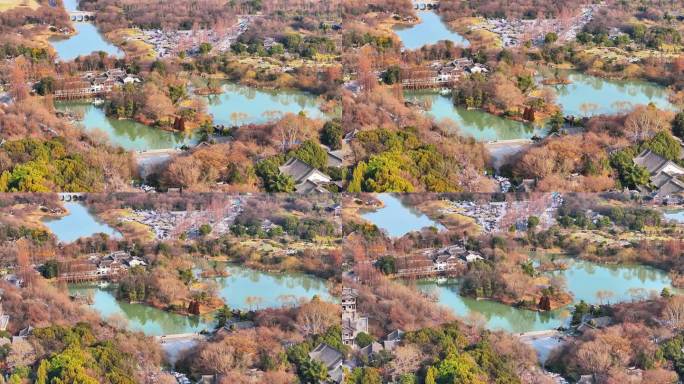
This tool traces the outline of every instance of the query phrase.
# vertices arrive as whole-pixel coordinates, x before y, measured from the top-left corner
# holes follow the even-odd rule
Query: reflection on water
[[[224,84],[224,94],[210,96],[206,98],[209,104],[208,109],[213,116],[215,123],[229,126],[256,123],[264,123],[280,117],[286,113],[298,113],[302,110],[309,118],[326,118],[325,114],[318,109],[319,103],[318,98],[312,95],[296,91],[265,91],[233,84]],[[83,116],[83,120],[79,122],[87,132],[99,131],[103,132],[112,144],[120,146],[127,150],[150,150],[176,148],[186,145],[195,145],[199,140],[198,133],[190,134],[166,131],[141,124],[129,119],[118,119],[107,117],[103,109],[86,102],[55,102],[56,109],[63,111],[70,111]]]
[[[102,35],[97,30],[94,24],[87,22],[74,22],[73,24],[76,30],[76,34],[67,38],[55,37],[49,39],[61,60],[68,61],[82,55],[88,55],[94,52],[102,51],[121,58],[124,54],[114,45],[106,41]],[[63,0],[64,7],[68,12],[78,10],[78,0]]]
[[[67,202],[63,204],[68,211],[68,215],[57,218],[45,218],[43,222],[57,238],[60,241],[66,243],[72,242],[82,237],[87,237],[99,233],[103,233],[117,238],[120,234],[117,231],[94,217],[85,206],[77,202]]]
[[[219,283],[219,294],[229,307],[244,310],[277,307],[293,303],[302,298],[309,300],[316,295],[324,300],[331,301],[335,300],[330,294],[324,280],[311,276],[295,273],[273,274],[237,266],[227,266],[230,276],[210,279]],[[164,311],[147,305],[116,300],[116,289],[114,285],[104,288],[91,284],[72,284],[68,287],[71,293],[79,293],[94,300],[92,306],[105,319],[110,317],[124,319],[128,329],[143,332],[148,335],[161,335],[196,332],[213,328],[214,322],[212,316],[185,316]]]
[[[70,293],[79,293],[87,297],[92,297],[93,301],[92,307],[105,319],[113,319],[117,318],[125,320],[126,327],[130,330],[143,332],[147,335],[155,336],[171,334],[198,332],[205,329],[212,329],[213,324],[211,320],[197,316],[185,316],[161,310],[147,305],[116,300],[116,288],[101,288],[92,284],[73,284],[69,286]]]
[[[121,120],[107,117],[103,109],[86,102],[55,102],[56,109],[63,111],[70,111],[83,116],[83,120],[79,122],[87,132],[99,131],[103,132],[112,144],[120,146],[127,150],[147,150],[176,148],[185,145],[192,145],[198,142],[197,136],[171,132],[147,126],[129,119]]]
[[[226,82],[223,86],[223,93],[206,97],[208,104],[208,111],[213,117],[215,123],[228,126],[237,125],[267,123],[287,113],[297,114],[302,112],[310,118],[326,118],[325,114],[319,109],[320,102],[317,96],[294,90],[264,90]]]
[[[471,136],[479,141],[521,139],[543,134],[543,129],[534,125],[503,118],[477,109],[469,109],[455,106],[450,96],[443,96],[436,92],[424,91],[407,91],[404,98],[408,101],[415,101],[421,104],[431,106],[427,112],[437,120],[449,119],[456,123],[460,134],[464,136]]]
[[[227,266],[230,276],[215,278],[219,285],[219,293],[223,300],[232,308],[237,308],[245,310],[279,306],[296,301],[301,298],[310,299],[315,295],[330,302],[332,298],[327,288],[325,280],[309,275],[293,273],[273,274],[247,268],[235,266]]]
[[[375,197],[382,201],[384,206],[377,210],[362,214],[363,218],[378,226],[381,230],[385,230],[391,237],[400,237],[412,231],[417,231],[427,227],[434,227],[440,230],[444,228],[442,225],[430,219],[429,217],[414,209],[404,206],[401,201],[397,197],[387,193],[375,194]]]
[[[564,114],[579,116],[601,114],[612,114],[627,111],[635,106],[653,103],[659,108],[671,110],[675,108],[668,100],[668,91],[665,87],[652,83],[636,80],[608,80],[572,71],[559,72],[565,73],[572,83],[567,85],[551,86],[557,93],[557,103],[562,106]],[[453,105],[452,98],[433,91],[405,91],[405,100],[429,106],[428,113],[438,121],[448,118],[454,122],[462,135],[474,137],[477,141],[504,140],[530,138],[535,135],[544,136],[545,128],[496,116],[477,109],[471,110]]]
[[[550,276],[564,276],[568,289],[574,295],[574,302],[585,301],[589,303],[611,303],[627,301],[637,298],[644,298],[651,294],[657,294],[665,287],[671,288],[671,281],[665,272],[647,266],[637,265],[602,265],[580,260],[566,260],[569,266],[567,270],[551,272]],[[464,317],[476,313],[484,317],[487,327],[491,329],[500,329],[512,332],[525,332],[553,329],[565,324],[571,314],[569,307],[547,312],[538,312],[516,308],[493,301],[476,299],[460,296],[457,282],[453,279],[444,284],[439,284],[434,281],[423,280],[418,283],[418,288],[437,295],[439,303],[451,309],[458,315]]]
[[[122,57],[123,53],[114,45],[105,40],[103,36],[98,31],[94,24],[87,22],[73,22],[74,26],[76,30],[76,34],[65,38],[59,37],[53,37],[49,39],[61,60],[67,61],[72,60],[79,56],[89,55],[94,52],[102,51],[112,56]]]
[[[471,314],[478,314],[484,317],[487,329],[499,329],[511,332],[520,332],[537,331],[556,328],[562,325],[564,320],[570,316],[568,309],[562,309],[546,312],[538,312],[516,308],[489,300],[479,300],[459,295],[457,282],[452,280],[444,284],[439,284],[433,281],[422,281],[418,283],[418,288],[424,291],[433,293],[437,295],[439,303],[449,308],[458,316],[465,317]]]
[[[420,20],[418,24],[406,27],[402,26],[398,26],[394,28],[394,32],[399,36],[405,48],[410,49],[417,49],[429,44],[434,44],[440,41],[445,40],[451,41],[458,45],[466,47],[469,46],[469,42],[461,35],[448,29],[439,16],[434,11],[418,11],[417,13]]]
[[[671,280],[666,273],[658,269],[642,265],[604,265],[578,260],[567,260],[569,267],[566,271],[554,271],[551,275],[565,277],[569,289],[573,294],[576,301],[583,300],[590,303],[611,302],[609,303],[628,301],[640,296],[645,297],[650,294],[659,294],[662,289],[666,287],[671,288]],[[605,291],[606,295],[599,292]]]
[[[613,114],[627,111],[637,105],[655,104],[660,109],[672,110],[676,108],[668,101],[668,89],[657,84],[639,80],[609,80],[573,71],[563,71],[559,72],[566,75],[572,84],[552,86],[558,94],[557,103],[562,106],[564,114],[568,115],[581,116],[603,114]]]

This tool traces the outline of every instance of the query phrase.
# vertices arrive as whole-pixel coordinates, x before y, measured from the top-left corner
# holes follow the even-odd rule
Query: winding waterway
[[[418,11],[417,14],[420,19],[419,23],[411,26],[397,26],[393,28],[394,32],[398,35],[401,40],[404,47],[411,50],[420,48],[425,45],[434,44],[440,41],[445,40],[451,41],[458,45],[465,47],[469,46],[469,41],[459,34],[450,30],[441,19],[438,14],[433,11]]]
[[[583,116],[624,113],[630,110],[635,106],[652,103],[658,108],[666,110],[675,110],[676,108],[668,99],[669,92],[667,88],[657,84],[639,80],[616,80],[604,79],[574,71],[559,71],[570,80],[571,84],[548,86],[555,90],[557,95],[556,101],[562,108],[564,115]],[[515,121],[490,114],[480,110],[471,110],[453,105],[452,97],[440,95],[437,91],[406,91],[404,95],[406,100],[416,102],[427,107],[427,113],[437,120],[449,119],[456,123],[460,133],[465,136],[471,136],[479,141],[486,141],[520,139],[529,139],[536,135],[543,136],[546,131],[544,127],[532,124]]]
[[[438,121],[448,119],[456,123],[461,136],[470,136],[479,141],[489,141],[519,139],[528,139],[536,135],[543,135],[544,131],[542,127],[497,116],[478,109],[471,109],[455,106],[450,96],[444,96],[435,91],[405,91],[404,96],[407,101],[412,101],[428,107],[426,112]]]
[[[92,299],[91,307],[99,313],[104,320],[114,323],[122,320],[129,330],[142,332],[147,335],[156,336],[169,334],[192,333],[212,329],[214,323],[210,319],[197,316],[186,316],[169,312],[150,306],[138,303],[130,303],[116,299],[116,286],[102,287],[95,284],[69,284],[69,293],[82,295]]]
[[[319,109],[320,101],[317,96],[297,90],[265,90],[226,82],[223,86],[223,92],[219,95],[207,96],[208,106],[208,111],[213,117],[214,123],[229,126],[236,126],[248,124],[262,124],[276,119],[287,113],[297,114],[303,113],[310,118],[326,118],[325,114]]]
[[[326,301],[334,300],[328,291],[325,280],[309,275],[297,273],[269,273],[238,266],[227,266],[229,276],[225,277],[215,278],[219,285],[219,294],[229,307],[244,310],[253,310],[271,307],[279,307],[285,304],[294,302],[302,298],[310,299],[315,295]]]
[[[175,148],[185,145],[195,145],[198,141],[197,135],[188,134],[166,131],[148,126],[129,119],[118,119],[107,117],[103,108],[95,106],[90,102],[55,102],[55,108],[61,111],[74,113],[83,117],[78,123],[83,127],[86,132],[102,132],[112,144],[119,146],[127,150],[136,150],[140,151]]]
[[[659,294],[664,287],[671,288],[671,281],[666,272],[651,267],[640,265],[603,265],[581,260],[566,260],[569,267],[565,270],[548,273],[552,276],[561,276],[565,278],[568,290],[573,294],[575,304],[581,300],[589,303],[611,303],[629,301],[636,297],[646,297],[650,294]],[[437,295],[439,303],[449,308],[458,316],[465,317],[475,313],[484,317],[487,328],[516,332],[539,331],[553,329],[566,324],[571,314],[570,306],[547,312],[537,312],[513,307],[493,301],[476,299],[459,295],[457,280],[449,280],[445,283],[439,283],[433,280],[423,280],[418,283],[417,288]]]
[[[228,266],[229,277],[209,278],[219,283],[219,294],[230,308],[245,310],[277,307],[303,299],[311,299],[314,295],[329,301],[334,301],[323,279],[298,273],[288,273],[278,274],[263,272],[239,266]],[[102,286],[94,284],[70,284],[69,289],[72,294],[78,293],[86,297],[92,298],[91,306],[106,320],[117,322],[117,318],[124,321],[128,329],[141,332],[153,336],[184,333],[191,333],[213,329],[214,323],[212,316],[185,316],[169,312],[140,303],[130,303],[116,299],[116,285]]]
[[[107,41],[97,30],[96,26],[90,22],[72,22],[76,30],[76,34],[66,37],[55,37],[48,39],[57,52],[60,59],[67,61],[72,60],[79,56],[87,55],[91,53],[101,51],[113,56],[122,57],[124,53],[114,45]],[[78,8],[78,0],[63,0],[64,6],[67,11],[76,11]]]
[[[207,96],[208,112],[213,115],[214,123],[228,126],[265,123],[289,113],[296,114],[302,112],[311,118],[327,118],[328,116],[319,109],[320,101],[315,95],[293,90],[263,90],[231,83],[225,83],[221,95]],[[166,131],[139,123],[129,119],[121,120],[108,117],[102,108],[87,102],[55,102],[57,110],[74,112],[84,118],[79,122],[86,132],[102,131],[110,142],[125,149],[142,151],[175,148],[185,145],[195,145],[199,140],[198,134],[189,134]]]
[[[375,194],[375,197],[384,203],[382,208],[361,214],[364,219],[374,224],[387,233],[391,237],[400,237],[412,231],[417,231],[427,227],[433,227],[439,230],[444,228],[442,225],[432,220],[424,214],[414,209],[405,206],[398,197],[388,193]]]
[[[605,114],[614,114],[627,111],[638,105],[645,105],[651,103],[661,109],[674,110],[675,106],[668,101],[668,89],[660,85],[640,80],[610,80],[574,71],[560,71],[570,80],[571,84],[551,86],[557,92],[557,103],[561,105],[565,115],[582,116]]]
[[[88,237],[98,233],[103,233],[112,237],[119,237],[120,233],[113,228],[99,220],[91,213],[88,210],[86,206],[78,202],[65,202],[64,206],[68,211],[67,215],[56,218],[51,217],[43,219],[43,222],[56,237],[60,242],[69,243],[83,237]]]

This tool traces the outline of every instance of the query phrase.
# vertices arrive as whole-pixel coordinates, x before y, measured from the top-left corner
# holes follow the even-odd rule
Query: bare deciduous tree
[[[667,304],[663,310],[663,317],[668,323],[671,328],[676,329],[681,329],[684,325],[684,297],[678,296],[670,298]]]
[[[584,372],[588,372],[595,375],[599,375],[604,374],[609,371],[613,364],[613,359],[612,361],[610,346],[604,343],[595,340],[581,345],[577,353],[577,357],[578,363]]]
[[[309,302],[302,305],[297,316],[297,324],[299,329],[304,333],[308,335],[320,334],[322,333],[331,326],[340,323],[340,315],[336,305],[322,301],[318,299],[314,299]]]
[[[652,136],[658,132],[669,128],[669,123],[668,114],[659,110],[654,106],[650,105],[648,106],[638,106],[628,115],[625,121],[625,134],[628,139],[634,142],[642,141]]]

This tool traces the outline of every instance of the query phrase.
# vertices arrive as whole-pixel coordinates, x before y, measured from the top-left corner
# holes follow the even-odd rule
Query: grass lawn
[[[40,7],[36,0],[0,0],[0,13],[17,7],[27,7],[34,10]]]
[[[152,59],[156,58],[156,54],[153,48],[153,46],[143,41],[143,35],[140,30],[131,28],[124,28],[108,32],[106,35],[107,39],[123,49],[128,56],[144,59]]]
[[[131,209],[111,209],[99,214],[98,216],[111,226],[115,228],[127,238],[136,239],[140,239],[143,241],[152,241],[155,239],[155,235],[151,227],[147,225],[134,221],[121,221],[122,218],[131,218],[136,215]]]
[[[431,219],[438,222],[442,225],[450,230],[459,229],[462,231],[466,230],[471,234],[478,234],[482,232],[482,227],[478,224],[474,218],[463,215],[456,210],[450,202],[443,200],[431,200],[422,203],[416,207],[420,211],[425,214]]]

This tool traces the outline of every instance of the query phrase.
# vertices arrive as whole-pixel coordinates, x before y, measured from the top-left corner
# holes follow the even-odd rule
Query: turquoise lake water
[[[522,139],[528,139],[536,135],[543,135],[543,128],[530,124],[503,118],[477,109],[469,109],[455,106],[450,96],[444,96],[434,91],[408,91],[404,93],[406,101],[415,101],[424,105],[429,105],[427,113],[439,121],[446,119],[452,120],[458,127],[460,136],[470,136],[479,141]]]
[[[222,124],[227,126],[264,123],[274,120],[287,113],[297,114],[302,112],[310,118],[326,118],[325,114],[319,109],[320,101],[317,96],[296,90],[267,90],[254,88],[226,82],[223,86],[223,94],[207,96],[208,106],[208,112],[213,116],[215,124]]]
[[[679,223],[684,223],[684,210],[677,210],[673,211],[669,211],[662,213],[666,220],[668,220],[673,221]]]
[[[557,103],[561,105],[565,115],[583,116],[603,114],[613,114],[627,111],[638,105],[654,104],[661,109],[672,110],[676,108],[668,101],[668,89],[657,84],[636,80],[609,80],[568,70],[567,75],[572,84],[553,86],[557,93]]]
[[[96,52],[102,51],[114,56],[123,57],[123,52],[114,45],[105,40],[104,36],[98,32],[94,24],[87,22],[73,22],[74,26],[76,30],[76,34],[66,38],[56,37],[48,39],[57,52],[59,59],[66,61],[72,60],[79,56],[84,56]]]
[[[420,48],[425,45],[434,44],[443,40],[448,40],[465,47],[469,46],[469,42],[461,35],[448,29],[446,25],[436,13],[432,11],[418,11],[417,14],[421,21],[417,24],[409,27],[401,26],[394,27],[394,32],[398,35],[401,40],[404,47],[411,50]]]
[[[604,265],[578,260],[568,260],[569,268],[563,271],[557,271],[549,274],[565,277],[568,289],[574,295],[574,302],[584,301],[588,303],[596,304],[601,302],[610,303],[629,301],[636,295],[645,297],[649,294],[659,294],[664,287],[671,288],[671,281],[666,272],[651,267],[640,265]],[[571,315],[569,308],[563,308],[547,312],[539,312],[516,308],[496,302],[465,297],[459,294],[457,281],[451,280],[446,283],[425,280],[418,283],[418,289],[435,293],[439,299],[439,303],[449,308],[458,316],[465,317],[472,313],[478,313],[484,317],[487,328],[515,332],[524,332],[554,329],[566,323]],[[602,291],[609,292],[612,296],[600,300],[596,294]]]
[[[245,310],[278,307],[295,299],[310,299],[316,295],[325,300],[332,301],[333,299],[327,289],[325,281],[316,277],[296,273],[272,274],[238,266],[228,266],[229,277],[211,278],[219,283],[220,295],[229,307]],[[154,336],[173,334],[198,332],[205,329],[210,330],[215,326],[212,316],[186,316],[172,313],[143,304],[116,300],[116,285],[101,287],[94,284],[71,284],[69,288],[70,292],[92,297],[93,301],[91,307],[99,313],[105,320],[112,316],[125,319],[127,328]],[[250,304],[250,297],[261,299]]]
[[[85,206],[77,202],[67,202],[63,204],[68,211],[67,215],[59,218],[47,218],[42,221],[57,238],[60,241],[66,243],[72,242],[82,237],[87,237],[99,233],[103,233],[113,237],[120,237],[119,232],[94,217]]]
[[[412,231],[417,231],[427,227],[434,227],[440,230],[444,228],[442,225],[432,220],[427,216],[415,210],[405,206],[397,197],[387,193],[381,193],[374,196],[384,203],[383,207],[374,211],[363,213],[362,217],[387,232],[390,237],[400,237]]]
[[[83,116],[83,120],[76,122],[88,132],[100,131],[105,134],[110,142],[127,150],[147,150],[176,148],[186,145],[195,145],[199,138],[195,135],[171,132],[148,126],[129,119],[118,119],[107,117],[103,109],[87,102],[56,102],[55,106],[57,110],[74,112]]]

